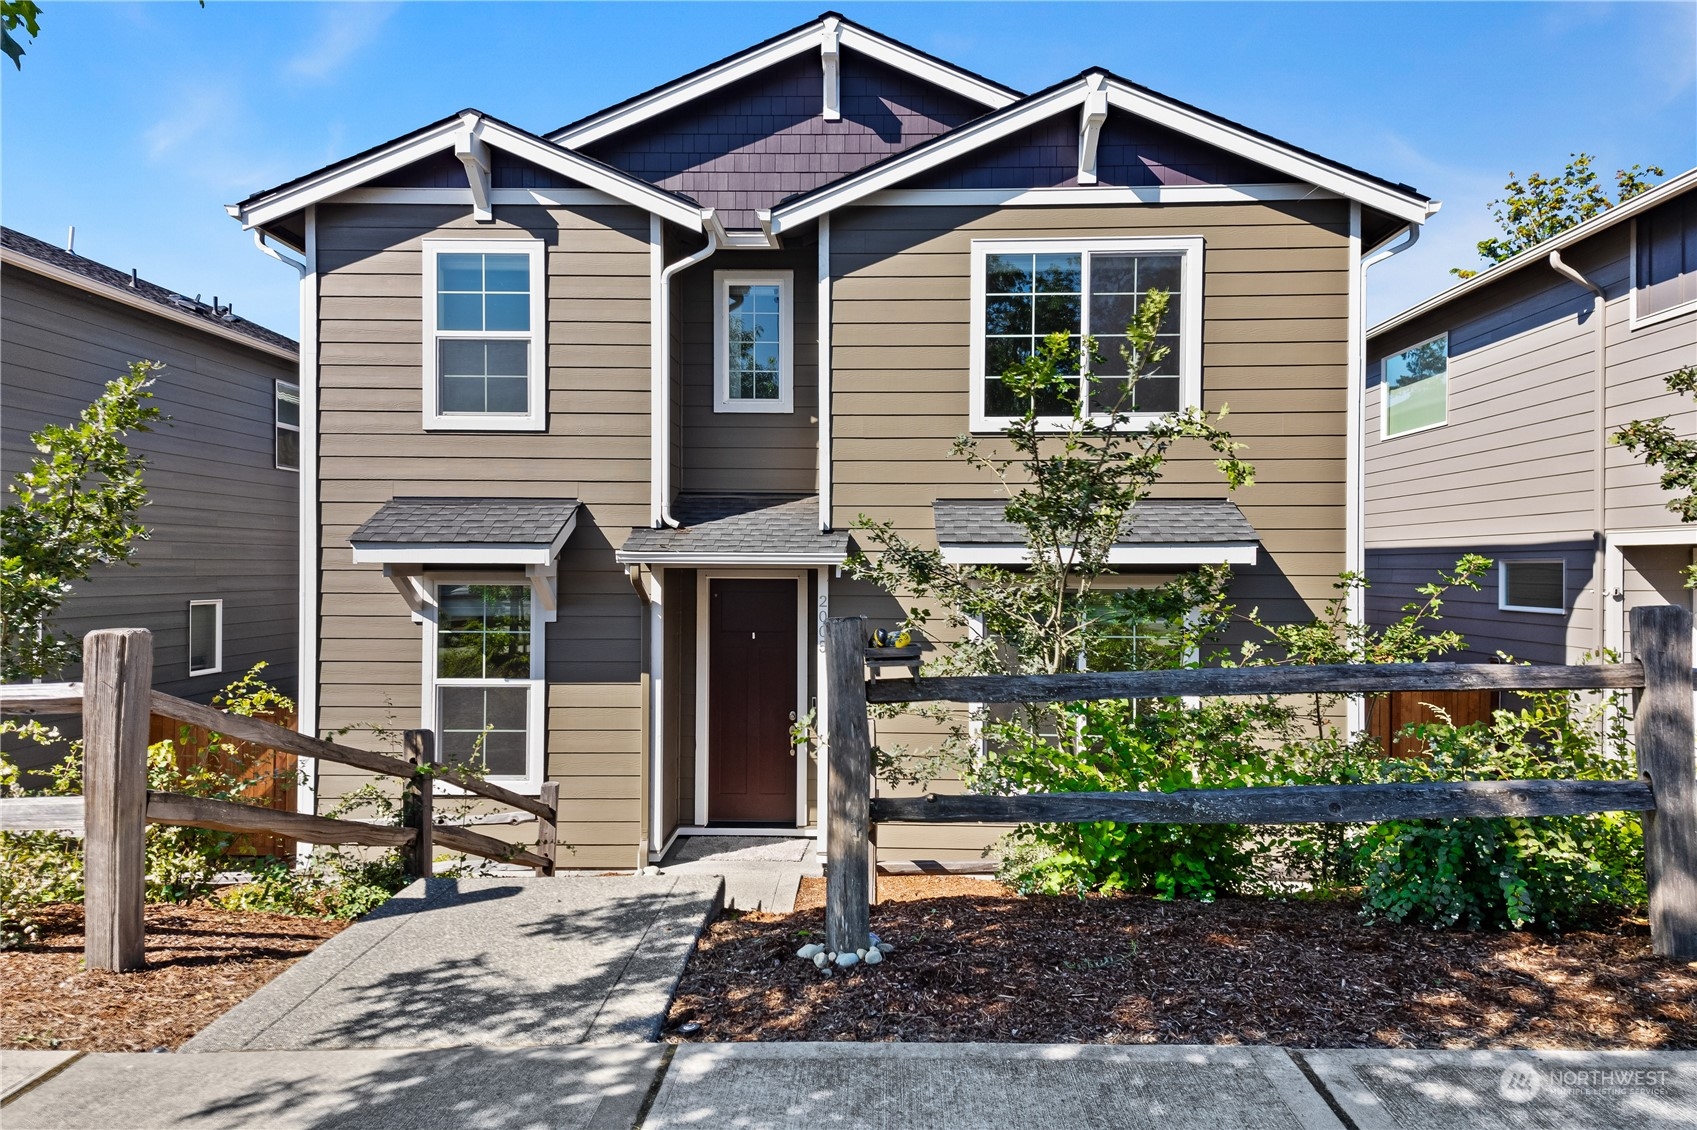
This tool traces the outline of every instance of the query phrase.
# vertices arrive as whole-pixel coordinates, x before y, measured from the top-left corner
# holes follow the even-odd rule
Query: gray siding
[[[156,375],[153,403],[168,419],[130,444],[149,459],[144,478],[150,500],[140,516],[152,536],[138,546],[134,565],[109,568],[76,587],[56,623],[77,636],[101,627],[146,627],[154,633],[156,688],[203,701],[256,663],[268,662],[265,677],[293,695],[296,681],[298,473],[274,467],[274,380],[297,380],[295,364],[7,265],[0,315],[4,354],[0,367],[0,471],[8,483],[36,454],[28,435],[48,423],[68,423],[135,360],[156,360],[167,366]],[[223,671],[191,678],[188,674],[187,604],[194,599],[223,599]]]

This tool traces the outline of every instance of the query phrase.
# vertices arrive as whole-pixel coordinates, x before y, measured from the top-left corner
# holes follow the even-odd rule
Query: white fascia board
[[[553,564],[562,548],[576,528],[575,512],[550,543],[394,543],[374,542],[352,543],[352,561],[357,564],[427,564],[477,566],[509,565],[548,566]]]
[[[1108,563],[1112,565],[1200,565],[1217,564],[1254,565],[1258,558],[1258,542],[1171,545],[1116,545],[1109,550]],[[1025,565],[1030,561],[1029,548],[1023,544],[942,545],[941,551],[944,561],[953,564]]]
[[[514,155],[578,181],[587,187],[601,191],[622,201],[645,209],[692,231],[703,230],[703,210],[673,195],[550,143],[542,141],[484,118],[477,129],[481,137]]]
[[[1397,191],[1203,115],[1110,80],[1108,84],[1108,104],[1198,140],[1354,200],[1409,223],[1423,224],[1432,212],[1431,203]]]
[[[325,202],[337,204],[400,204],[473,206],[475,201],[470,188],[419,187],[415,188],[381,188],[363,187],[348,190]],[[604,192],[581,188],[497,188],[490,191],[490,203],[497,205],[582,206],[617,205],[622,202]]]
[[[1338,194],[1309,184],[1295,183],[1263,184],[1148,186],[1067,186],[1042,188],[928,189],[890,189],[874,192],[856,203],[862,206],[952,206],[1037,207],[1050,205],[1212,203],[1267,202],[1339,199]]]
[[[462,120],[455,118],[403,143],[399,143],[355,161],[342,163],[286,191],[274,193],[247,207],[232,205],[229,211],[247,228],[262,226],[385,174],[405,167],[435,152],[453,147],[455,137],[463,130]]]
[[[628,104],[596,116],[573,127],[546,135],[549,141],[568,148],[585,146],[704,96],[793,57],[820,50],[823,22],[815,22],[726,63],[655,91]],[[837,28],[837,44],[860,52],[872,58],[993,109],[1001,109],[1016,100],[1017,96],[995,85],[928,58],[895,43],[843,23]]]
[[[1697,169],[1691,169],[1557,235],[1544,240],[1508,259],[1489,266],[1476,275],[1453,286],[1426,300],[1369,328],[1366,333],[1368,340],[1414,320],[1522,268],[1534,264],[1547,264],[1550,252],[1562,250],[1692,189],[1697,187]]]
[[[299,352],[256,339],[221,325],[210,323],[194,315],[165,306],[120,287],[87,277],[8,249],[0,249],[0,262],[97,296],[107,298],[146,313],[199,330],[213,336],[298,364]]]
[[[615,554],[618,564],[643,564],[673,566],[798,566],[839,565],[847,558],[840,553],[708,554],[685,552],[670,553],[664,552],[648,553],[619,551]]]

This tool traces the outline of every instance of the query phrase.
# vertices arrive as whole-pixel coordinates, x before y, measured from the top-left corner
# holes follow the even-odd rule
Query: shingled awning
[[[1260,537],[1235,503],[1228,500],[1200,499],[1145,499],[1136,503],[1109,556],[1110,565],[1186,566],[1208,564],[1255,564]],[[1022,531],[1004,518],[1005,499],[938,499],[933,503],[934,523],[939,545],[946,560],[963,564],[1021,564],[1029,558]]]
[[[385,504],[350,536],[354,563],[471,565],[551,565],[575,527],[579,502],[575,499],[530,499],[475,497],[398,497]]]
[[[847,558],[849,538],[847,532],[820,532],[818,495],[752,493],[748,494],[681,494],[670,509],[680,528],[634,529],[616,556],[620,563],[678,565],[835,565]]]

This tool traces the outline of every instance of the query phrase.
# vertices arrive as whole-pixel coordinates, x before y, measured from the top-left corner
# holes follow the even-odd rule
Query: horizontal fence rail
[[[1149,698],[1285,695],[1321,693],[1365,694],[1401,691],[1639,689],[1644,686],[1643,667],[1638,661],[1615,664],[1556,666],[1495,664],[1408,664],[1277,666],[1051,674],[876,679],[866,684],[866,700],[873,705],[940,701],[964,703],[1027,703]]]
[[[824,654],[829,710],[825,731],[827,889],[826,930],[829,949],[853,951],[868,944],[870,902],[876,891],[874,836],[877,823],[1087,823],[1250,824],[1367,823],[1390,820],[1559,816],[1618,811],[1642,812],[1652,949],[1657,955],[1697,958],[1697,764],[1693,720],[1692,615],[1681,607],[1633,608],[1630,631],[1637,656],[1629,662],[1565,666],[1428,663],[1245,667],[1005,676],[867,678],[867,671],[896,665],[888,650],[867,649],[861,617],[827,621]],[[1152,698],[1477,691],[1623,690],[1635,692],[1632,725],[1641,779],[1416,782],[1140,792],[874,797],[868,706],[939,702],[970,704],[1044,703]]]

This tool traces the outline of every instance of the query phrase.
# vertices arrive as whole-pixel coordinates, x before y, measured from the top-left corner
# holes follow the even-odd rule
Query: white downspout
[[[1606,513],[1606,299],[1604,290],[1562,260],[1559,250],[1552,250],[1548,256],[1549,265],[1559,274],[1585,288],[1593,297],[1593,315],[1595,323],[1593,411],[1593,502],[1594,548],[1593,554],[1594,614],[1593,648],[1599,652],[1606,646],[1605,619],[1608,613],[1608,594],[1613,590],[1607,581],[1608,566],[1605,541]]]
[[[672,356],[670,326],[670,282],[676,274],[707,259],[721,247],[723,230],[713,209],[703,209],[701,215],[708,244],[702,249],[660,270],[653,298],[657,313],[653,324],[658,346],[652,351],[658,363],[652,376],[655,438],[651,449],[658,488],[652,522],[655,529],[664,526],[675,528],[680,525],[670,512],[671,490],[671,462],[670,453],[671,415],[670,379]],[[657,247],[659,240],[653,236],[651,228],[651,238]]]

